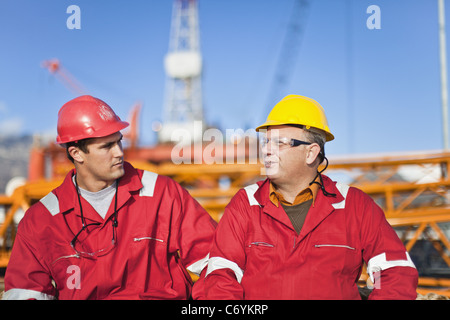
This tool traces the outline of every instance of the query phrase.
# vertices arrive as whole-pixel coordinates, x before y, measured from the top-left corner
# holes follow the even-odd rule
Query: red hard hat
[[[85,95],[76,98],[64,104],[58,113],[58,118],[57,129],[58,135],[56,140],[58,144],[62,144],[77,141],[88,138],[104,137],[126,128],[129,124],[121,120],[114,112],[110,106],[103,101],[89,95]]]

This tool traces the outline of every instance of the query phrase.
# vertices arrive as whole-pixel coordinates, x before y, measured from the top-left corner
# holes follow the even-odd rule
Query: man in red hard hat
[[[81,96],[66,103],[58,113],[57,142],[66,148],[69,159],[74,163],[75,169],[68,173],[63,183],[30,208],[20,223],[5,277],[5,288],[4,299],[184,299],[190,298],[193,286],[188,270],[199,275],[207,263],[210,245],[216,224],[202,207],[178,184],[170,178],[136,168],[123,160],[122,135],[120,131],[128,126],[127,122],[122,121],[106,103],[91,96]]]

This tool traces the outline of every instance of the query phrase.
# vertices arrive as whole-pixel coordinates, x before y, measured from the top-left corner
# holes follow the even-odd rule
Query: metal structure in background
[[[419,269],[419,293],[425,294],[429,292],[438,293],[450,297],[450,178],[448,174],[450,167],[450,153],[432,153],[417,155],[405,155],[364,158],[351,160],[332,158],[325,174],[359,188],[367,193],[382,207],[389,222],[396,230]],[[245,163],[223,164],[184,164],[176,165],[171,162],[167,152],[156,161],[146,161],[141,156],[130,160],[134,166],[171,177],[187,189],[204,207],[215,220],[219,221],[227,204],[235,193],[241,188],[264,178],[263,166],[257,161],[247,159]],[[47,163],[46,168],[52,167],[52,173],[42,173],[42,177],[17,188],[11,196],[0,196],[0,205],[5,208],[5,218],[0,227],[0,267],[6,267],[14,239],[17,226],[14,216],[18,211],[23,211],[44,196],[59,184],[72,165],[65,157],[64,149],[51,147],[31,153],[46,159],[32,163]],[[367,275],[364,271],[360,279],[362,285],[367,281]],[[157,153],[159,149],[153,149],[152,154]]]
[[[269,91],[265,108],[263,108],[264,116],[257,122],[263,122],[266,116],[277,102],[290,93],[285,90],[287,90],[292,78],[295,69],[295,65],[299,58],[300,48],[309,12],[310,5],[309,0],[295,0],[291,11],[290,12],[290,16],[277,60],[275,71]]]
[[[331,158],[326,174],[333,178],[362,189],[374,199],[384,211],[387,218],[402,240],[419,270],[419,293],[435,292],[450,297],[450,154],[447,149],[447,114],[446,71],[441,74],[444,130],[444,152],[440,153],[364,157],[359,159],[343,159]],[[136,167],[171,177],[187,189],[202,205],[215,220],[219,221],[229,200],[239,189],[264,178],[264,170],[258,159],[250,159],[248,154],[235,152],[236,157],[234,163],[216,164],[186,164],[176,165],[171,162],[171,153],[173,146],[163,142],[170,142],[172,133],[179,128],[191,134],[189,143],[198,141],[203,133],[203,128],[196,131],[194,124],[200,122],[203,127],[203,113],[201,84],[202,60],[200,49],[197,0],[174,0],[169,50],[164,60],[167,78],[163,123],[158,130],[160,144],[151,148],[137,147],[138,135],[137,129],[139,104],[131,112],[131,129],[125,137],[129,146],[125,149],[125,158]],[[0,195],[0,269],[7,266],[14,241],[20,216],[32,205],[61,183],[65,175],[72,167],[63,149],[53,144],[44,147],[35,143],[30,154],[28,181],[15,189],[11,195]],[[291,75],[292,69],[289,61],[294,62],[297,57],[304,18],[308,8],[308,0],[295,0],[294,6],[285,39],[282,46],[271,93],[268,99],[277,99],[272,96],[283,91]],[[86,91],[63,69],[58,60],[49,60],[42,64],[71,90],[81,95]],[[446,65],[443,0],[438,0],[441,59],[441,68]],[[362,287],[369,279],[364,269],[359,281]]]
[[[41,67],[48,69],[48,71],[56,77],[72,92],[77,95],[83,95],[87,94],[87,90],[64,68],[58,59],[49,59],[51,60],[46,60],[42,62]]]
[[[198,12],[198,5],[196,0],[175,0],[173,6],[173,12],[170,35],[169,52],[165,57],[164,64],[167,77],[166,84],[165,101],[163,112],[163,121],[159,129],[157,127],[159,142],[171,142],[173,131],[182,129],[187,131],[190,135],[188,143],[201,140],[203,132],[202,80],[201,82],[202,68],[202,57],[200,51],[200,42]],[[200,129],[194,128],[194,124],[200,125]]]

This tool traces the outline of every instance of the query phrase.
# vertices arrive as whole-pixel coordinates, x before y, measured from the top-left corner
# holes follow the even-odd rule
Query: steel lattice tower
[[[202,67],[202,59],[200,51],[199,26],[198,19],[198,6],[196,0],[175,0],[173,6],[173,11],[170,34],[169,51],[165,58],[164,64],[167,77],[162,128],[159,132],[159,142],[167,142],[172,140],[172,133],[176,130],[187,130],[191,136],[191,141],[200,141],[203,133],[203,118],[202,95],[201,81]]]

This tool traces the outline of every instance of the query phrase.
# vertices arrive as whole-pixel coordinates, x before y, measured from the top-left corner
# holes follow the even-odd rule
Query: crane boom
[[[54,74],[67,88],[73,92],[78,95],[82,95],[87,94],[87,90],[84,89],[81,84],[79,84],[73,76],[63,67],[58,59],[47,60],[42,62],[42,67],[47,68],[51,74]]]
[[[87,90],[63,67],[58,59],[50,59],[42,62],[42,67],[48,69],[49,72],[54,75],[72,92],[77,95],[84,95],[88,94]],[[130,148],[134,149],[137,147],[138,139],[138,132],[139,112],[141,108],[141,103],[136,103],[132,109],[130,113],[130,125],[124,134],[124,137],[128,140],[130,144]]]
[[[267,109],[264,110],[265,115],[268,114],[277,101],[286,95],[286,90],[289,83],[290,83],[295,63],[298,57],[299,51],[304,29],[304,25],[309,11],[309,0],[295,0],[291,14],[278,58],[274,77],[270,89],[266,106]]]

